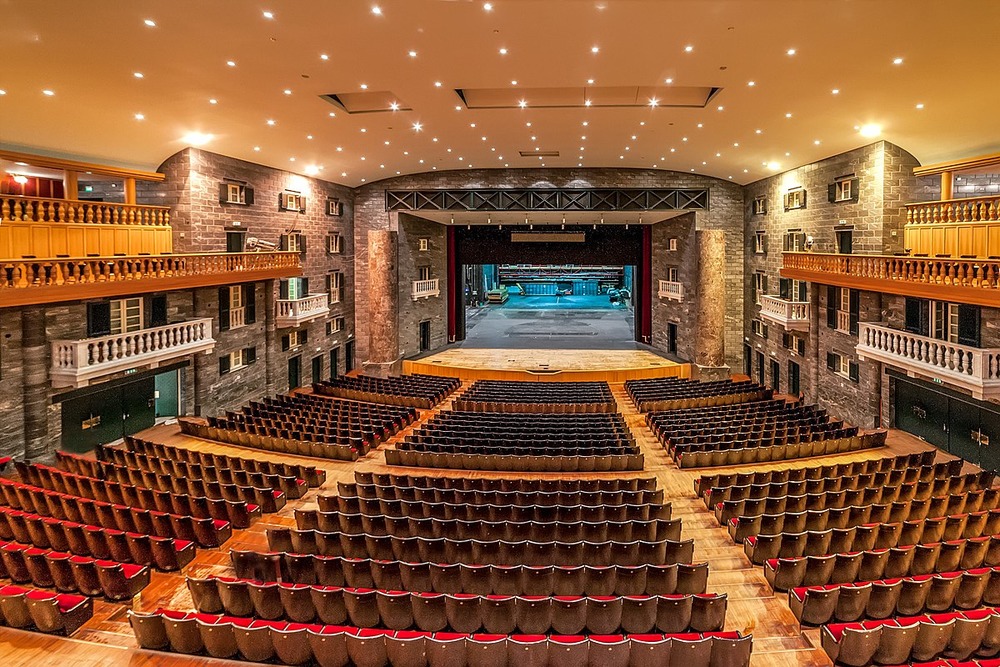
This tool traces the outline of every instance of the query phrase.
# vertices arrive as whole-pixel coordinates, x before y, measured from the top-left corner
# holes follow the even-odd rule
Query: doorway
[[[322,365],[323,359],[322,355],[313,356],[311,363],[311,379],[313,383],[319,383],[322,379]]]
[[[800,377],[800,373],[801,373],[799,364],[790,360],[788,363],[788,393],[796,398],[801,394]]]
[[[288,367],[288,382],[289,390],[295,389],[301,386],[302,362],[302,356],[294,356],[288,360],[287,369]]]
[[[345,373],[348,373],[354,370],[355,356],[355,341],[347,341],[345,345]]]
[[[330,363],[330,380],[333,381],[339,376],[339,358],[340,348],[338,347],[329,351]]]
[[[431,324],[430,320],[424,320],[419,323],[419,350],[422,352],[429,350],[431,347]]]
[[[763,353],[759,351],[755,352],[757,372],[757,383],[762,386],[765,386],[765,357]]]
[[[179,374],[177,370],[173,370],[155,375],[155,418],[173,417],[179,415]]]
[[[67,451],[80,453],[90,451],[100,445],[110,443],[153,426],[156,418],[156,380],[153,375],[130,382],[86,392],[62,402],[61,419],[62,425],[61,448]]]
[[[780,392],[780,374],[781,368],[780,364],[777,360],[773,359],[770,361],[771,371],[771,388],[776,392]]]

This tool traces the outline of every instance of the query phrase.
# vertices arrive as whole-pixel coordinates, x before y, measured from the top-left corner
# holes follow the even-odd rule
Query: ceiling
[[[0,146],[147,169],[197,140],[208,150],[353,186],[399,174],[476,167],[640,167],[690,171],[744,183],[881,139],[901,145],[925,164],[1000,150],[1000,87],[992,84],[992,65],[1000,60],[1000,43],[976,27],[1000,25],[1000,3],[990,0],[949,3],[915,0],[447,0],[257,0],[89,2],[82,11],[79,0],[0,0],[0,37],[5,61],[0,73]],[[578,90],[587,86],[644,90],[670,86],[717,90],[704,106],[581,106]],[[528,91],[515,108],[468,109],[456,89],[535,89],[573,106],[533,109]],[[362,98],[358,104],[398,100],[400,110],[350,114],[323,95],[353,96],[366,91],[390,94]],[[880,125],[878,135],[861,136],[858,127]],[[534,149],[560,156],[537,158]]]

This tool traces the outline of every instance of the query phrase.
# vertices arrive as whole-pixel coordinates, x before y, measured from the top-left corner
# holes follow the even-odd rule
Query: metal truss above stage
[[[386,211],[564,211],[642,211],[709,210],[709,189],[653,188],[605,188],[583,189],[557,188],[551,189],[507,188],[501,189],[474,189],[386,190]]]

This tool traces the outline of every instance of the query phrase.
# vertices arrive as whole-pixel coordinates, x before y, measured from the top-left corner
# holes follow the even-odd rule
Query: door
[[[744,343],[743,350],[743,354],[744,374],[748,377],[752,377],[752,348],[748,345]]]
[[[955,398],[951,398],[947,400],[949,411],[948,434],[950,453],[960,457],[977,465],[980,465],[980,410],[978,406]]]
[[[788,393],[793,396],[797,397],[801,394],[800,381],[800,368],[799,364],[793,361],[788,361]]]
[[[338,347],[331,350],[329,354],[330,358],[330,379],[331,381],[336,379],[339,373],[339,358],[340,348]]]
[[[838,254],[852,254],[853,250],[853,230],[840,230],[836,232]]]
[[[980,466],[987,470],[1000,470],[1000,414],[991,410],[980,410]]]
[[[929,443],[945,451],[949,451],[948,434],[948,401],[945,397],[922,388],[911,382],[897,378],[891,378],[891,390],[894,396],[894,425],[900,429],[921,437]]]
[[[431,346],[431,323],[428,319],[419,323],[419,349],[421,352],[429,350]]]
[[[137,433],[142,430],[152,427],[155,423],[155,377],[148,377],[129,384],[121,388],[122,396],[122,433],[120,437]]]
[[[312,380],[313,383],[319,383],[322,379],[322,366],[323,358],[321,354],[313,358],[311,362]]]
[[[776,392],[780,392],[780,363],[776,360],[772,359],[770,362],[771,370],[771,388]]]
[[[345,344],[345,373],[352,371],[354,369],[355,349],[355,341],[350,341]]]
[[[155,425],[155,378],[151,376],[86,394],[61,402],[61,417],[62,427],[61,448],[73,452],[87,452],[102,444],[110,443]]]
[[[302,360],[301,356],[296,356],[288,359],[288,376],[289,390],[297,388],[301,386],[301,380]]]
[[[757,383],[764,387],[765,384],[765,358],[763,353],[759,351],[755,353],[757,370]]]
[[[666,332],[667,334],[667,352],[671,354],[677,354],[677,323],[668,323]]]
[[[174,370],[166,373],[162,373],[155,376],[155,417],[171,417],[179,415],[178,378],[178,371]]]

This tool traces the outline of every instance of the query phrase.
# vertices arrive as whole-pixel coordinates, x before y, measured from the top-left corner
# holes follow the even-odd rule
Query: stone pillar
[[[275,385],[275,376],[277,372],[275,368],[275,360],[278,356],[276,317],[276,290],[275,279],[264,281],[263,293],[265,302],[264,307],[264,336],[265,340],[264,351],[265,379],[265,395],[272,396],[276,394]]]
[[[695,236],[698,255],[696,292],[697,296],[696,312],[697,332],[694,348],[694,377],[706,380],[726,378],[731,372],[725,361],[725,326],[726,298],[725,275],[727,270],[725,236],[724,230],[696,230]]]
[[[374,230],[368,232],[369,278],[368,282],[369,320],[368,324],[369,334],[368,359],[363,363],[364,372],[382,377],[400,373],[401,359],[399,351],[398,306],[398,232],[391,230]]]
[[[29,460],[49,457],[50,452],[47,440],[48,432],[48,363],[45,317],[45,308],[40,306],[29,306],[22,309],[22,363],[24,383],[23,390],[24,457]]]

